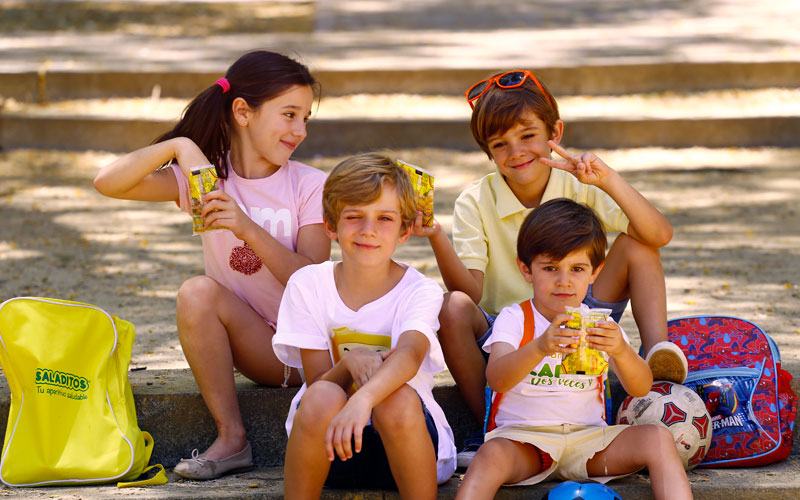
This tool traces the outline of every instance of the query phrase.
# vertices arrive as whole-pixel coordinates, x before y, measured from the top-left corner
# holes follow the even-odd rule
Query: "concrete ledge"
[[[716,90],[732,88],[751,89],[774,87],[795,88],[800,80],[800,61],[679,63],[667,62],[640,64],[593,65],[532,68],[557,96],[578,95],[620,95],[644,92]],[[157,88],[161,96],[190,98],[210,85],[227,70],[224,66],[211,71],[173,71],[167,72],[129,71],[53,71],[9,73],[0,74],[0,96],[24,101],[39,102],[53,100],[116,97],[148,97]],[[440,69],[401,68],[390,70],[361,69],[349,70],[313,70],[315,76],[320,82],[323,95],[332,96],[365,93],[385,94],[392,93],[439,95],[461,95],[470,85],[498,71],[510,69],[502,67],[490,67],[467,69]]]
[[[216,436],[215,424],[205,405],[190,370],[149,370],[130,372],[129,379],[133,390],[139,426],[153,435],[155,444],[151,463],[161,463],[167,467],[172,467],[182,458],[190,456],[193,448],[204,450],[212,443]],[[254,451],[254,460],[257,466],[282,466],[287,438],[284,424],[290,403],[298,388],[283,389],[260,386],[237,374],[236,381],[240,407],[248,437]],[[460,443],[474,427],[473,419],[455,387],[451,384],[436,385],[434,396],[444,409],[453,428],[456,440]],[[10,400],[8,385],[5,377],[0,377],[0,432],[4,432],[7,422]]]
[[[216,437],[215,426],[198,390],[190,371],[186,370],[149,370],[130,372],[129,377],[133,390],[140,428],[151,433],[155,441],[152,462],[172,467],[183,457],[189,457],[193,448],[206,449]],[[237,374],[236,381],[240,406],[248,436],[254,451],[254,460],[258,466],[278,466],[282,464],[287,440],[284,423],[291,400],[298,388],[283,389],[260,386]],[[444,410],[459,445],[477,426],[449,375],[439,375],[433,395]],[[5,428],[9,405],[9,391],[6,378],[0,377],[0,432]],[[611,377],[614,413],[626,395],[612,372]],[[796,420],[793,455],[800,455],[800,411]],[[791,384],[794,391],[800,395],[800,380],[794,379]]]
[[[565,131],[564,143],[570,147],[584,149],[607,148],[666,147],[676,148],[699,147],[800,147],[800,117],[764,116],[757,117],[721,119],[713,118],[679,119],[572,119]],[[10,115],[0,116],[0,149],[7,150],[22,148],[127,152],[150,144],[155,137],[169,129],[173,122],[160,120],[77,117],[41,117]],[[476,150],[467,121],[458,119],[373,120],[369,119],[317,119],[308,123],[309,136],[299,151],[325,155],[348,154],[375,149],[432,147],[459,150]]]

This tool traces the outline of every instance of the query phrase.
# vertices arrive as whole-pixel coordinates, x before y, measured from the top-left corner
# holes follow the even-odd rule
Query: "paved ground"
[[[23,150],[0,155],[0,206],[6,222],[0,231],[0,288],[4,296],[37,295],[71,298],[97,304],[135,323],[138,334],[133,363],[154,369],[186,367],[174,328],[174,298],[180,284],[190,276],[203,272],[199,241],[188,233],[187,218],[172,205],[128,202],[101,197],[90,184],[97,169],[115,157],[104,153],[37,152]],[[640,149],[598,152],[667,215],[675,228],[675,238],[662,252],[667,280],[670,317],[695,314],[730,314],[755,320],[778,340],[789,367],[800,377],[800,315],[796,306],[800,291],[800,186],[795,174],[800,157],[796,149],[708,150]],[[449,229],[454,198],[471,181],[492,168],[483,154],[430,149],[399,151],[407,161],[430,168],[437,176],[436,207],[439,220]],[[397,257],[439,280],[438,268],[425,241],[415,240],[399,249]],[[308,163],[329,170],[340,157],[308,158]],[[623,326],[634,331],[628,315]]]

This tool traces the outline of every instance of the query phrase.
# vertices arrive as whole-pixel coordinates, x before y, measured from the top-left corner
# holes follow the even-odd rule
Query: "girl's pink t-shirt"
[[[220,188],[234,199],[248,216],[287,248],[296,252],[298,230],[305,225],[323,223],[322,192],[326,174],[312,167],[291,160],[267,178],[247,179],[237,175],[228,160],[228,178],[220,180]],[[277,315],[284,288],[252,250],[228,229],[201,233],[206,274],[233,292],[250,306],[263,318],[274,326],[277,320]],[[189,183],[179,166],[172,164],[172,169],[179,186],[179,207],[191,215]]]

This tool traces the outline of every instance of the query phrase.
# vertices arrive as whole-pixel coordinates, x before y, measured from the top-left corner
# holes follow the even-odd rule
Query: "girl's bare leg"
[[[179,290],[177,301],[177,319],[179,338],[185,355],[204,400],[217,426],[218,438],[201,456],[213,460],[224,458],[241,451],[247,443],[238,403],[233,374],[234,365],[250,379],[265,385],[280,385],[284,380],[283,364],[276,358],[271,345],[271,339],[275,332],[251,307],[226,288],[208,276],[196,276],[186,281]],[[293,376],[289,382],[294,385],[300,384],[299,373],[293,369]]]

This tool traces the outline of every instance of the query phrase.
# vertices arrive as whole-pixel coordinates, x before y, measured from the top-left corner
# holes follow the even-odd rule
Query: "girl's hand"
[[[618,324],[612,321],[597,322],[595,328],[587,328],[587,342],[589,346],[598,350],[607,352],[610,357],[614,358],[621,354],[627,349],[628,345],[623,338]]]
[[[347,352],[347,353],[342,359],[355,384],[359,388],[363,387],[386,359],[394,350],[378,352],[370,350],[366,348],[357,348]]]
[[[325,435],[325,447],[328,460],[334,461],[334,451],[342,461],[353,457],[353,452],[357,453],[361,451],[363,430],[367,424],[372,410],[368,403],[354,395],[331,421]],[[350,445],[352,440],[354,445]]]
[[[220,190],[215,190],[203,196],[202,200],[203,206],[201,214],[205,219],[205,227],[217,229],[222,228],[230,230],[240,240],[247,241],[246,236],[253,228],[258,227],[253,220],[244,213],[239,205],[226,193]]]
[[[548,144],[554,151],[566,161],[558,161],[547,158],[541,158],[540,160],[543,164],[553,168],[557,168],[568,172],[575,176],[581,183],[592,185],[602,188],[607,185],[609,177],[616,172],[601,160],[598,156],[591,152],[585,152],[575,156],[570,155],[567,151],[554,141],[550,140]]]
[[[551,356],[556,353],[561,353],[563,354],[576,352],[576,348],[571,346],[577,346],[580,338],[580,334],[578,330],[560,327],[573,318],[569,315],[565,314],[559,314],[554,320],[543,334],[535,339],[532,343],[536,343],[539,350],[545,356]]]
[[[436,235],[440,230],[441,232],[441,227],[434,217],[432,226],[426,226],[422,224],[423,216],[422,212],[418,212],[417,216],[414,222],[413,227],[412,235],[416,237],[425,237],[429,238]]]

